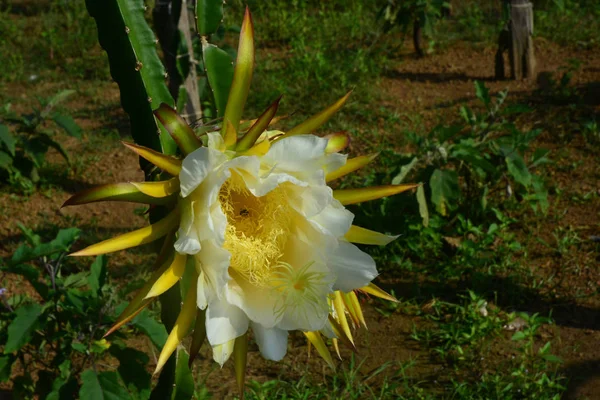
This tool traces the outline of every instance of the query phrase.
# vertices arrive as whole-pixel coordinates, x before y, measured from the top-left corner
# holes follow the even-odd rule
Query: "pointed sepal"
[[[179,224],[179,210],[175,209],[169,214],[161,220],[152,225],[97,243],[86,248],[71,254],[71,256],[90,256],[104,254],[122,250],[152,242],[172,232]]]
[[[333,306],[336,315],[336,319],[340,325],[343,334],[351,343],[354,348],[354,343],[352,335],[346,316],[346,308],[340,291],[335,291],[333,294]]]
[[[154,282],[152,286],[146,295],[146,298],[156,297],[167,291],[181,279],[184,273],[187,259],[187,255],[176,253],[171,264],[169,266]]]
[[[236,151],[243,152],[249,149],[253,146],[260,136],[267,128],[275,116],[278,109],[279,104],[281,100],[281,96],[267,108],[239,141],[236,147]]]
[[[378,153],[374,154],[361,156],[347,160],[346,164],[339,168],[333,171],[327,173],[326,178],[327,182],[340,178],[365,166],[375,159],[378,155]]]
[[[354,313],[358,321],[363,324],[364,327],[368,329],[366,323],[362,309],[359,301],[354,291],[345,294],[345,298],[352,306],[353,313]]]
[[[323,138],[328,139],[328,142],[325,151],[328,154],[340,152],[348,147],[350,143],[350,136],[345,132],[339,132],[327,135]]]
[[[321,335],[318,331],[311,331],[309,332],[304,332],[304,334],[312,345],[313,345],[319,354],[327,363],[335,371],[335,365],[332,358],[329,350]]]
[[[142,193],[153,198],[162,198],[170,196],[180,191],[180,185],[179,178],[175,177],[165,181],[160,181],[152,182],[154,181],[142,182],[132,182],[131,184],[133,185]]]
[[[398,235],[394,236],[381,233],[364,228],[354,225],[353,224],[344,237],[346,240],[353,243],[369,245],[376,245],[383,246],[388,244],[399,237]]]
[[[161,153],[142,146],[130,143],[124,142],[123,143],[126,147],[133,151],[140,156],[164,171],[174,176],[178,176],[181,169],[182,162],[181,160]]]
[[[227,120],[225,126],[226,124],[226,129],[223,137],[224,141],[225,148],[228,150],[231,150],[235,148],[237,140],[237,133],[236,129],[230,120]]]
[[[201,141],[196,136],[194,132],[191,128],[185,121],[173,108],[163,102],[158,109],[154,110],[154,114],[173,138],[184,155],[187,155],[202,146]]]
[[[246,375],[247,362],[248,342],[248,334],[246,333],[241,336],[235,339],[234,349],[233,351],[236,380],[240,394],[240,399],[243,400],[244,396],[245,381]]]
[[[155,205],[163,205],[168,204],[174,200],[170,198],[159,198],[148,195],[144,193],[133,183],[116,183],[103,185],[87,189],[77,193],[64,202],[62,207],[85,204],[102,201],[109,201],[130,202]]]
[[[206,310],[197,309],[195,325],[194,330],[192,336],[192,341],[190,346],[190,350],[189,367],[191,369],[192,364],[199,352],[203,344],[206,339],[206,323],[205,318],[206,314]]]
[[[310,134],[321,126],[326,122],[344,105],[351,93],[352,92],[348,92],[345,96],[335,102],[324,110],[308,119],[302,123],[291,129],[283,136],[277,139],[279,140],[288,137],[296,135],[306,134]]]
[[[359,289],[357,289],[361,291],[373,296],[397,303],[399,302],[395,297],[389,294],[371,282],[370,284],[366,286]]]
[[[197,278],[195,270],[194,271],[195,279],[192,279],[178,317],[161,351],[154,374],[157,374],[163,367],[177,347],[188,333],[193,323],[197,307],[196,302],[197,290],[196,292]]]
[[[419,184],[403,184],[401,185],[391,185],[353,189],[342,189],[333,191],[333,196],[344,205],[354,204],[373,200],[398,194],[411,189],[416,188]]]
[[[245,13],[241,29],[237,56],[232,84],[230,90],[224,116],[225,121],[230,120],[237,132],[243,111],[245,106],[251,83],[253,73],[255,57],[254,34],[253,21],[249,10],[247,6]],[[220,134],[224,136],[227,129],[225,123]]]

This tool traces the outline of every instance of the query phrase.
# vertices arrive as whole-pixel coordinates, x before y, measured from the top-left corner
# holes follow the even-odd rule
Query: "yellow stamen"
[[[228,219],[224,247],[232,254],[231,268],[241,275],[249,282],[260,287],[266,287],[272,279],[272,275],[284,250],[290,231],[295,212],[289,204],[284,184],[262,197],[256,197],[248,190],[240,176],[235,174],[222,187],[219,200],[222,208]]]

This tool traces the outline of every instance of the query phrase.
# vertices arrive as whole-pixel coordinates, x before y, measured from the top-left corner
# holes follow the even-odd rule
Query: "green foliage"
[[[65,90],[48,99],[38,99],[39,107],[34,108],[32,113],[19,115],[12,111],[10,103],[6,104],[0,111],[0,180],[26,192],[33,190],[33,185],[40,180],[40,170],[45,164],[46,154],[50,148],[55,150],[69,163],[69,157],[62,145],[56,138],[53,130],[49,129],[49,123],[52,122],[70,136],[81,139],[81,129],[70,115],[56,110],[56,106],[75,92],[72,90]]]
[[[104,67],[104,58],[98,50],[95,27],[85,8],[84,2],[61,0],[50,0],[41,2],[5,2],[0,5],[0,35],[3,39],[0,43],[0,57],[3,61],[3,66],[0,70],[0,79],[7,81],[17,81],[21,80],[32,82],[45,79],[51,76],[67,75],[81,79],[107,79],[109,69]]]
[[[539,5],[536,3],[535,14],[534,12],[536,34],[563,45],[574,45],[581,48],[594,48],[600,45],[600,4],[593,0],[548,0]]]
[[[20,246],[10,259],[4,260],[0,272],[21,276],[36,293],[31,295],[9,295],[3,289],[2,298],[4,305],[0,310],[0,344],[3,348],[3,354],[0,358],[0,381],[5,381],[14,373],[18,375],[13,379],[13,392],[23,398],[30,398],[34,395],[49,399],[73,398],[78,392],[81,398],[92,399],[149,399],[151,386],[150,375],[146,370],[149,359],[145,353],[129,347],[121,340],[122,334],[116,333],[108,340],[102,337],[105,330],[116,321],[118,310],[123,308],[125,304],[119,304],[115,287],[110,285],[107,272],[107,260],[105,256],[98,256],[87,271],[79,271],[64,257],[81,232],[74,228],[60,230],[54,239],[44,243],[40,236],[21,226],[27,244]],[[117,371],[98,371],[98,364],[113,356],[120,362]],[[141,325],[150,326],[150,316],[146,314],[133,321],[133,326]],[[155,327],[154,335],[162,335],[163,343],[166,336],[165,328],[154,321],[163,330],[160,334]]]
[[[419,55],[423,55],[423,51],[420,47],[420,30],[424,33],[426,37],[433,39],[435,25],[441,18],[444,12],[450,11],[450,3],[443,0],[387,0],[387,3],[379,13],[385,22],[384,30],[388,31],[397,25],[405,35],[412,26],[414,39],[415,49]],[[433,42],[429,44],[432,49]]]
[[[547,157],[548,152],[541,149],[536,150],[527,160],[524,156],[533,140],[539,135],[540,131],[536,130],[525,132],[520,131],[507,117],[512,114],[528,111],[526,107],[516,107],[501,109],[507,93],[501,91],[497,96],[497,100],[493,101],[488,90],[482,82],[476,82],[476,95],[485,108],[485,112],[477,113],[463,105],[459,110],[463,120],[462,124],[446,126],[437,126],[424,137],[410,131],[407,136],[417,149],[417,153],[399,156],[403,160],[411,159],[410,163],[400,166],[398,175],[392,179],[393,183],[407,180],[428,183],[430,204],[441,216],[452,218],[462,212],[472,220],[480,220],[490,213],[488,202],[489,193],[505,190],[507,199],[517,196],[518,200],[528,202],[535,209],[545,213],[548,206],[546,189],[540,176],[535,173],[536,168],[549,161]]]

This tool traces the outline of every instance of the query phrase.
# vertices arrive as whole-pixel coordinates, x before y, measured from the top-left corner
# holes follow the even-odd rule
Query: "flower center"
[[[256,197],[248,190],[240,176],[233,172],[232,177],[222,186],[219,196],[220,203],[223,211],[227,217],[228,222],[226,230],[224,248],[230,252],[231,256],[230,267],[253,284],[259,286],[267,286],[271,280],[274,269],[283,253],[289,234],[294,211],[289,204],[285,189],[281,185],[262,197]]]

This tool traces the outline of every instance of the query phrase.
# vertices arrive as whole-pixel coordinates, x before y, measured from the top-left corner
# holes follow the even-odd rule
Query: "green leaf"
[[[34,139],[38,140],[44,144],[45,146],[53,148],[59,152],[68,163],[70,162],[69,156],[65,149],[64,148],[60,143],[55,141],[51,136],[45,133],[38,133],[38,136]]]
[[[86,272],[78,272],[80,273],[71,274],[66,277],[63,282],[62,286],[66,288],[72,287],[74,288],[78,288],[84,286],[87,282],[87,278],[89,274]]]
[[[422,219],[423,226],[428,227],[429,223],[429,213],[423,185],[419,185],[417,189],[416,195],[419,207],[419,212]]]
[[[149,397],[151,388],[151,376],[147,371],[147,366],[149,362],[148,356],[143,352],[130,348],[122,348],[115,346],[111,346],[110,353],[118,359],[119,363],[118,371],[124,383],[131,392],[137,393],[141,399],[146,399]]]
[[[42,313],[42,306],[36,303],[31,303],[18,308],[15,313],[16,317],[8,327],[8,338],[4,350],[4,354],[8,354],[17,351],[31,340],[31,336],[38,324],[38,319]]]
[[[199,35],[204,36],[212,34],[216,32],[223,18],[223,0],[196,0],[196,17],[197,31]]]
[[[46,106],[47,109],[51,109],[61,102],[65,100],[68,97],[75,93],[75,90],[69,89],[62,91],[50,98]]]
[[[18,228],[22,231],[25,238],[30,245],[35,246],[41,244],[41,237],[35,233],[32,229],[28,228],[22,224],[21,223],[17,223]]]
[[[505,159],[509,173],[516,181],[526,187],[528,187],[531,183],[531,175],[523,158],[515,150],[506,154]]]
[[[87,347],[85,344],[78,342],[72,342],[71,345],[72,349],[78,352],[85,354],[87,353]]]
[[[107,268],[107,257],[104,255],[99,255],[94,261],[91,266],[90,270],[90,274],[88,277],[88,283],[92,292],[92,297],[97,297],[106,282]]]
[[[96,373],[94,370],[88,369],[81,374],[82,385],[79,394],[80,399],[93,400],[127,400],[132,398],[128,391],[123,387],[116,372],[104,372]]]
[[[414,157],[409,163],[401,167],[400,170],[399,174],[395,176],[392,180],[392,185],[397,185],[403,182],[407,175],[414,167],[418,161],[418,157]]]
[[[2,151],[0,151],[0,168],[11,171],[10,170],[13,164],[13,158],[8,154]]]
[[[555,355],[551,354],[545,354],[541,356],[544,360],[554,363],[563,363],[563,360],[559,357]]]
[[[430,181],[432,203],[436,206],[436,210],[443,216],[447,215],[448,208],[453,208],[460,195],[460,191],[458,181],[458,176],[455,171],[447,170],[442,170],[436,169],[431,176]]]
[[[51,118],[56,124],[60,127],[69,135],[76,138],[81,139],[82,131],[80,127],[70,115],[62,114],[58,113],[54,113]]]
[[[5,382],[9,380],[11,376],[12,366],[14,362],[17,358],[11,355],[6,355],[4,356],[0,356],[0,382]]]
[[[70,306],[74,308],[80,315],[86,315],[86,305],[88,304],[89,300],[85,294],[78,290],[73,289],[69,289],[66,293],[65,300],[65,306]]]
[[[33,248],[26,246],[21,246],[16,250],[11,259],[11,265],[19,264],[36,259],[41,257],[48,256],[58,253],[68,251],[70,247],[78,237],[80,233],[80,230],[76,228],[61,229],[56,238],[49,243],[42,244]]]
[[[5,147],[8,151],[14,158],[15,155],[16,145],[16,141],[13,135],[10,133],[9,128],[5,125],[0,124],[0,143],[3,143]],[[0,165],[3,163],[0,159]]]
[[[525,339],[526,338],[526,334],[522,331],[518,331],[512,336],[511,340],[516,341],[520,341]]]
[[[489,108],[489,106],[491,103],[491,99],[489,94],[489,90],[482,81],[475,81],[475,87],[476,97],[483,102],[485,106]]]
[[[156,347],[160,349],[162,348],[168,336],[167,332],[164,326],[151,316],[147,309],[144,309],[137,317],[132,320],[132,325],[146,334],[151,340]]]
[[[204,63],[209,84],[214,98],[218,118],[224,115],[233,78],[234,70],[232,59],[228,53],[214,45],[204,42],[202,46]]]

